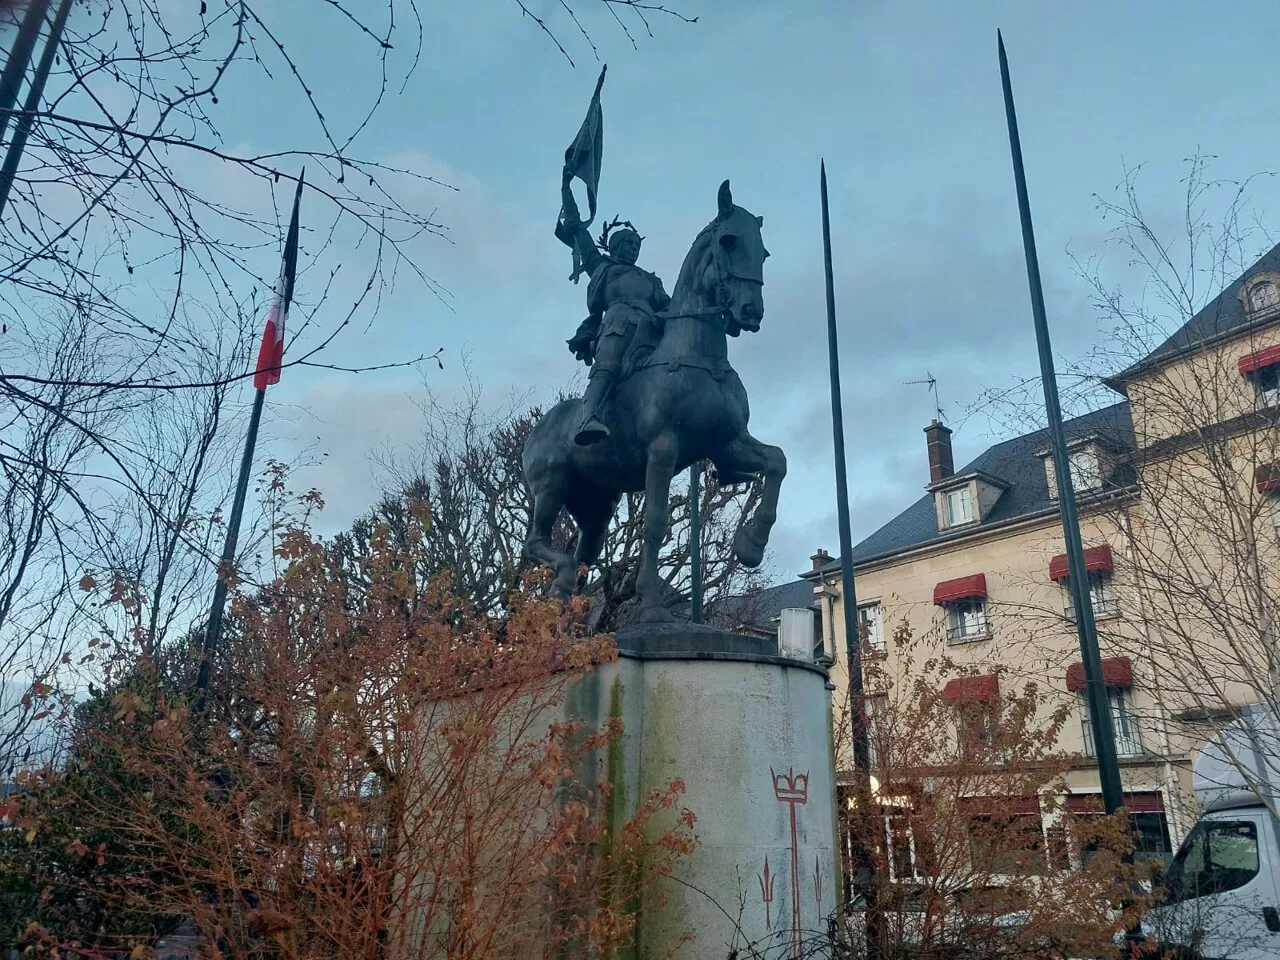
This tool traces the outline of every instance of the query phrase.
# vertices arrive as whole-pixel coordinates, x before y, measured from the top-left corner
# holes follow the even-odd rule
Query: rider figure
[[[652,325],[655,333],[661,322],[657,314],[668,307],[670,300],[658,276],[636,266],[642,239],[629,223],[607,225],[599,243],[608,253],[602,253],[583,222],[570,186],[573,174],[566,164],[562,185],[562,224],[557,233],[574,249],[581,271],[590,274],[587,294],[589,314],[568,344],[571,351],[590,367],[588,386],[583,401],[583,418],[575,437],[576,444],[586,446],[608,438],[611,433],[602,418],[605,403],[621,373],[624,354],[643,325]]]

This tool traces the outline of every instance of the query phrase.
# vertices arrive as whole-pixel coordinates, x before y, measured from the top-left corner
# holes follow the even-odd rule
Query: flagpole
[[[69,12],[72,0],[60,0],[51,29],[30,85],[23,112],[18,120],[13,139],[6,154],[0,174],[0,217],[2,217],[23,152],[43,96],[44,87],[60,45],[61,38]],[[5,113],[6,123],[9,114]]]
[[[210,662],[220,637],[229,587],[229,581],[234,572],[237,543],[252,467],[254,454],[265,398],[266,389],[256,389],[249,425],[221,559],[219,564],[217,581],[204,640],[202,657],[197,677],[196,688],[202,700],[208,685],[210,673]]]
[[[49,4],[49,0],[31,0],[0,77],[0,140],[3,139],[31,59]]]
[[[279,278],[275,289],[254,376],[255,395],[220,563],[195,686],[197,694],[197,710],[202,710],[210,677],[211,663],[221,634],[230,580],[235,571],[236,550],[267,386],[279,381],[283,353],[284,329],[293,294],[299,238],[299,213],[305,170],[298,177]]]
[[[832,419],[842,586],[841,595],[845,634],[855,775],[854,785],[859,817],[869,817],[872,801],[870,786],[870,750],[863,685],[862,650],[856,616],[856,594],[852,552],[851,531],[841,393],[827,181],[824,160],[820,168],[820,185]],[[878,891],[873,862],[866,849],[858,845],[866,922],[865,929],[869,957],[879,957]]]
[[[1009,69],[1002,36],[998,30],[998,55],[1034,322],[1062,526],[1068,560],[1069,582],[1085,679],[1086,694],[1105,811],[1110,814],[1124,808],[1124,799],[1109,703],[1104,682],[1094,614],[1084,557],[1077,509],[1052,353]]]

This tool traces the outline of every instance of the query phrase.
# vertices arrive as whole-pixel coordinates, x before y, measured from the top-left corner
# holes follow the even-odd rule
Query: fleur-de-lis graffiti
[[[771,929],[771,904],[774,898],[774,876],[770,870],[767,856],[766,855],[763,870],[758,877],[761,886],[762,900],[766,909],[766,929]]]
[[[814,889],[818,910],[818,917],[822,918],[822,904],[823,894],[820,861],[820,857],[815,857]]]

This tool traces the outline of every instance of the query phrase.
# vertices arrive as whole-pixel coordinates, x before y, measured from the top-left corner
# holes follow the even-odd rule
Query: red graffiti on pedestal
[[[758,877],[761,886],[762,898],[766,911],[766,930],[771,929],[771,907],[774,897],[774,876],[770,871],[767,855],[762,873]]]
[[[777,774],[770,768],[776,799],[788,805],[790,814],[791,855],[792,915],[791,948],[793,956],[800,956],[802,941],[800,930],[800,887],[798,841],[797,806],[807,804],[809,780],[809,773],[797,774],[790,768],[786,774]]]
[[[820,857],[815,857],[815,868],[814,881],[815,897],[817,905],[817,913],[820,921],[822,917],[822,902],[823,896],[821,872],[820,861]]]

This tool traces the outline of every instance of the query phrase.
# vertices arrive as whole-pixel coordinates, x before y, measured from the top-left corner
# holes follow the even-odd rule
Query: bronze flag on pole
[[[603,125],[600,95],[607,68],[605,64],[600,74],[584,120],[575,138],[565,153],[565,170],[584,183],[586,189],[589,210],[588,217],[583,226],[591,226],[597,211],[597,192],[601,170]],[[574,246],[572,237],[564,228],[562,219],[558,219],[555,233],[558,239],[570,247]],[[581,273],[579,253],[574,249],[574,280]]]

